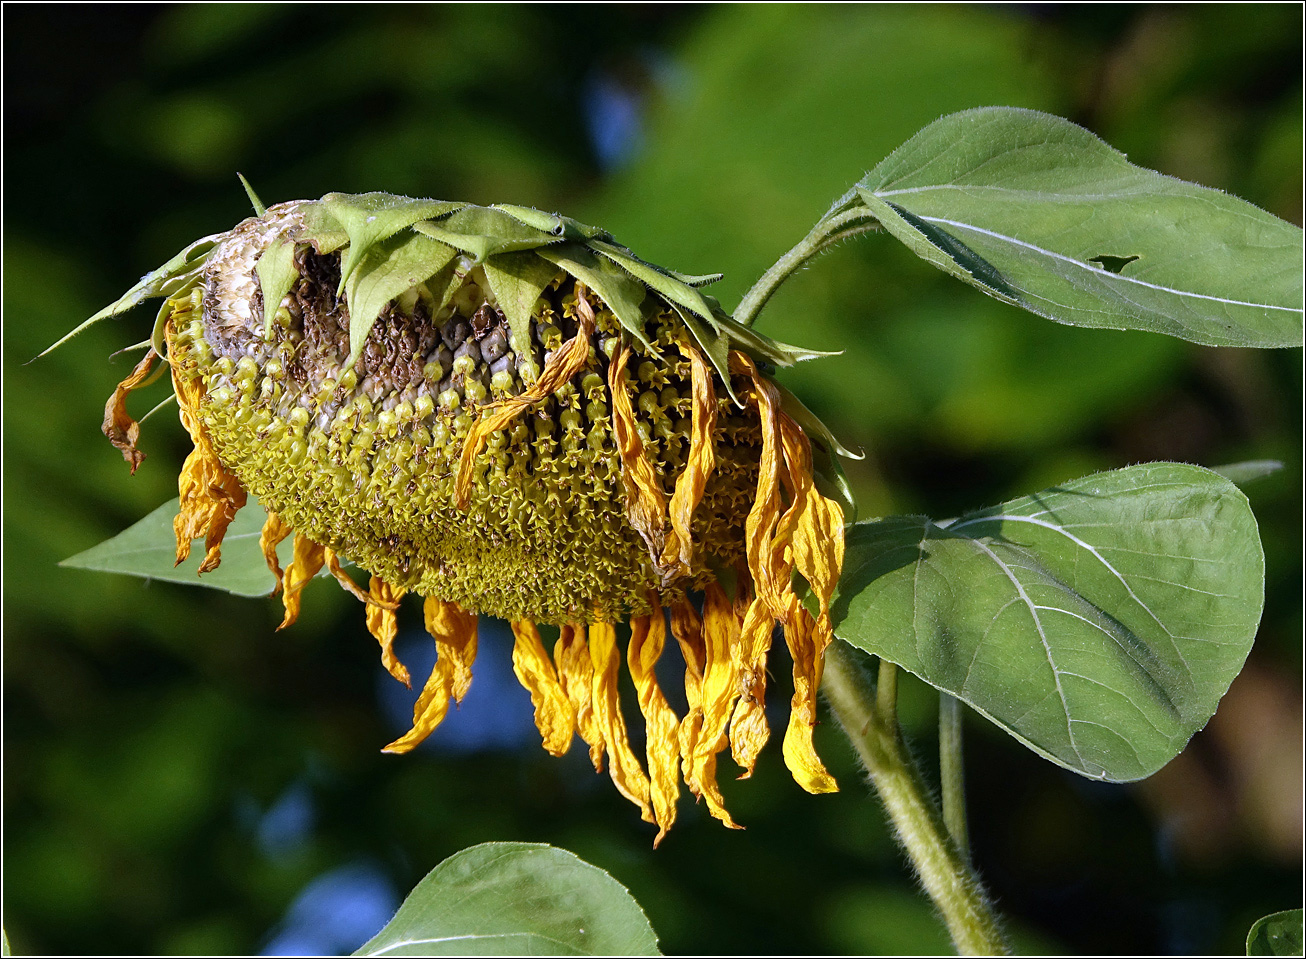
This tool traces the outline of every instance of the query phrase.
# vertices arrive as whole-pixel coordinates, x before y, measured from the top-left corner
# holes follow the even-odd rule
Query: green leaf
[[[1250,651],[1263,605],[1263,557],[1257,527],[1245,496],[1228,480],[1198,466],[1157,462],[1096,474],[942,524],[923,517],[898,517],[856,524],[849,533],[843,574],[832,610],[837,636],[910,671],[975,708],[1045,758],[1089,777],[1125,781],[1146,777],[1168,762],[1208,720]]]
[[[1208,345],[1262,347],[1302,345],[1302,230],[1238,198],[1129,164],[1125,156],[1076,124],[1041,112],[1002,107],[970,110],[936,120],[897,149],[856,185],[860,199],[881,224],[922,258],[991,295],[1063,324],[1159,332]]]
[[[646,287],[607,259],[601,258],[588,248],[574,243],[568,243],[557,246],[541,248],[537,254],[558,266],[585,284],[602,298],[625,329],[633,335],[649,353],[658,353],[645,336],[642,305],[646,295]]]
[[[100,321],[127,311],[147,298],[163,295],[174,295],[188,284],[193,284],[210,252],[226,234],[222,233],[204,237],[189,244],[177,254],[162,265],[146,274],[122,296],[86,320],[38,355],[43,356],[62,345],[70,339]]]
[[[262,555],[259,538],[266,516],[254,496],[250,496],[246,506],[238,512],[223,540],[221,565],[216,569],[201,576],[196,571],[205,553],[202,542],[196,543],[187,561],[175,567],[176,540],[172,524],[180,508],[175,497],[162,504],[148,515],[116,536],[60,562],[59,566],[124,574],[191,585],[200,585],[250,597],[264,597],[270,594],[275,584]],[[283,567],[292,559],[292,537],[282,542],[278,551]]]
[[[458,256],[458,252],[445,244],[416,233],[410,232],[378,242],[370,248],[346,284],[346,291],[349,314],[350,357],[346,366],[351,368],[361,353],[371,329],[385,306],[397,296],[437,274]]]
[[[344,255],[341,267],[340,291],[345,289],[345,284],[362,262],[365,254],[374,244],[410,227],[418,221],[446,216],[464,205],[456,202],[416,199],[384,193],[375,192],[357,195],[329,193],[319,201],[341,225],[349,236],[349,248]]]
[[[541,844],[502,842],[473,846],[443,861],[416,886],[388,925],[354,955],[658,955],[657,938],[640,907],[625,888],[604,871],[563,850]]]
[[[1246,941],[1246,955],[1251,956],[1302,956],[1304,948],[1303,923],[1303,909],[1297,908],[1268,915],[1256,921],[1249,931]]]
[[[532,252],[510,252],[494,255],[485,261],[483,268],[492,292],[513,333],[523,343],[530,343],[531,324],[534,307],[543,291],[561,273],[557,266]]]
[[[265,249],[254,266],[259,279],[263,301],[264,323],[264,339],[270,339],[273,321],[282,301],[294,284],[299,275],[294,263],[296,243],[284,235],[276,237]]]

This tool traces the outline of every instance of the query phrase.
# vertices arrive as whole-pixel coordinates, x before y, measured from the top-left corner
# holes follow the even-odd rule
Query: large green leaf
[[[188,561],[174,567],[176,544],[172,523],[179,510],[177,498],[171,499],[119,534],[61,562],[60,566],[124,574],[191,585],[200,585],[227,591],[241,596],[260,597],[269,595],[276,583],[265,563],[259,543],[259,537],[266,515],[252,495],[245,507],[238,512],[223,541],[221,566],[200,576],[196,571],[204,553],[203,542],[195,543]],[[289,565],[292,553],[292,538],[287,538],[280,546],[278,552],[282,565]]]
[[[658,955],[657,938],[641,908],[625,888],[604,871],[563,850],[541,844],[501,842],[478,845],[458,853],[441,863],[416,886],[388,925],[355,954],[363,956],[400,955]]]
[[[1299,908],[1267,915],[1258,920],[1249,931],[1246,942],[1246,955],[1251,956],[1302,956],[1304,947],[1303,924],[1303,909]]]
[[[860,181],[847,203],[861,201],[885,228],[927,261],[998,298],[1068,325],[1161,332],[1207,345],[1277,347],[1302,345],[1302,230],[1238,198],[1129,164],[1125,156],[1079,126],[1046,113],[1006,107],[969,110],[936,120],[905,143]]]
[[[838,637],[898,664],[967,703],[1046,758],[1086,776],[1121,781],[1145,778],[1174,757],[1210,717],[1249,653],[1259,620],[1263,597],[1263,559],[1257,527],[1245,496],[1226,478],[1196,466],[1160,462],[1096,474],[942,524],[923,517],[899,517],[857,524],[850,531],[843,574],[832,610]]]

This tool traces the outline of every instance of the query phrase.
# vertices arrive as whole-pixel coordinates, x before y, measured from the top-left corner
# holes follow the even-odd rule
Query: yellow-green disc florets
[[[628,519],[609,388],[610,365],[622,336],[633,343],[625,374],[639,436],[667,497],[689,454],[692,398],[690,364],[677,347],[693,337],[677,310],[651,295],[644,330],[652,350],[632,339],[605,301],[557,266],[532,305],[527,333],[512,330],[482,266],[460,253],[442,290],[419,281],[382,308],[351,366],[349,303],[340,290],[342,255],[301,244],[293,255],[294,278],[268,325],[255,263],[271,243],[297,229],[293,211],[247,221],[214,249],[195,291],[172,304],[170,359],[181,377],[201,377],[205,393],[198,414],[220,457],[248,489],[290,526],[394,585],[505,618],[558,623],[647,612],[649,585],[662,585],[653,555]],[[673,592],[700,586],[712,568],[732,565],[743,553],[743,519],[756,482],[761,440],[756,421],[734,408],[723,389],[713,439],[719,458],[694,519],[695,559],[690,573],[667,585]],[[554,393],[490,438],[473,465],[473,487],[465,510],[456,504],[454,486],[461,454],[480,407],[526,390],[579,327],[577,298],[588,296],[596,326],[585,365]]]

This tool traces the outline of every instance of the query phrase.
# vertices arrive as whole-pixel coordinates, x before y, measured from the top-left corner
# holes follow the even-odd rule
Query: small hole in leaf
[[[1122,272],[1123,268],[1130,263],[1141,258],[1137,255],[1123,256],[1108,255],[1104,254],[1090,258],[1090,262],[1096,262],[1107,272],[1118,274]]]

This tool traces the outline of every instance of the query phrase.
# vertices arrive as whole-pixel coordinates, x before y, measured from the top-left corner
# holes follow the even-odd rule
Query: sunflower
[[[107,404],[103,430],[136,471],[140,425],[126,411],[127,396],[169,367],[181,419],[195,444],[180,473],[180,511],[175,523],[178,562],[203,538],[202,573],[218,567],[225,530],[253,492],[268,513],[260,541],[290,626],[299,614],[303,586],[324,568],[362,602],[385,669],[406,685],[411,678],[394,651],[400,600],[418,593],[438,657],[415,705],[412,730],[384,748],[402,754],[423,741],[470,688],[480,613],[507,619],[515,637],[513,669],[530,694],[545,750],[561,756],[579,732],[593,762],[664,836],[674,821],[681,780],[727,827],[736,828],[717,786],[716,759],[727,747],[747,778],[770,734],[764,708],[769,647],[778,621],[794,663],[794,692],[782,755],[799,786],[815,794],[837,788],[813,747],[817,689],[831,632],[829,604],[842,562],[845,515],[839,503],[816,489],[812,440],[834,469],[840,448],[813,416],[766,374],[817,354],[776,342],[736,322],[700,287],[718,278],[686,276],[645,263],[601,230],[535,209],[412,199],[376,193],[263,206],[250,191],[258,216],[189,246],[84,325],[121,312],[149,297],[164,298],[147,353]],[[644,763],[631,747],[617,692],[621,658],[616,626],[630,623],[625,657],[646,729]],[[676,716],[654,677],[669,628],[684,657],[687,714]],[[292,535],[293,560],[281,569],[276,546]],[[371,576],[365,589],[345,570],[345,558]],[[547,649],[537,626],[557,626],[557,640]]]

